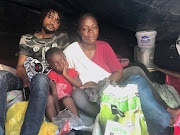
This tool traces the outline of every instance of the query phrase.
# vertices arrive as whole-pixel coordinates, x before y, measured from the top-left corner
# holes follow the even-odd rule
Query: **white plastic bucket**
[[[150,48],[155,47],[155,41],[157,33],[155,30],[149,30],[147,31],[142,31],[136,32],[136,35],[135,35],[137,39],[138,47],[143,48],[141,47],[145,48],[143,47],[147,48]]]
[[[145,65],[147,69],[150,68],[152,69],[156,67],[153,63],[154,57],[154,53],[155,49],[154,47],[152,48],[141,48],[137,46],[135,46],[134,55],[134,60],[135,62],[139,62]]]

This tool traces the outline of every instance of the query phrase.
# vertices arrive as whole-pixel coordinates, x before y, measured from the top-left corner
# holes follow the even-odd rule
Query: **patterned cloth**
[[[49,73],[51,69],[48,65],[44,65],[39,61],[36,59],[31,58],[33,57],[27,57],[24,63],[24,67],[26,71],[26,73],[28,77],[29,81],[31,81],[31,80],[36,74],[41,73],[47,74]]]

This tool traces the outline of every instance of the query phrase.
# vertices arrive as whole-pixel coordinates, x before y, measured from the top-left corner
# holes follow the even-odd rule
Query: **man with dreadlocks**
[[[24,63],[28,57],[33,57],[31,58],[36,59],[46,66],[45,55],[47,50],[53,47],[57,47],[63,49],[69,45],[68,35],[59,31],[62,26],[62,16],[57,10],[48,9],[43,12],[40,31],[33,34],[27,34],[22,36],[20,40],[19,47],[19,57],[16,69],[16,74],[11,73],[7,71],[1,70],[0,73],[0,131],[4,132],[5,114],[6,103],[7,91],[17,89],[21,89],[24,87],[30,87],[30,95],[29,102],[21,130],[21,135],[37,135],[41,126],[44,117],[47,100],[50,81],[47,75],[41,73],[34,75],[30,82],[25,70]]]

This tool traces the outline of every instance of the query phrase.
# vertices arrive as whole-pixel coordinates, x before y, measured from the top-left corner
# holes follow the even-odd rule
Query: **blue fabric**
[[[4,131],[1,127],[0,125],[0,135],[4,135]]]
[[[35,75],[31,82],[30,86],[30,90],[31,90],[29,102],[25,116],[23,125],[22,126],[21,131],[21,135],[37,135],[39,131],[41,125],[43,121],[48,94],[49,87],[50,83],[48,76],[44,74],[38,74],[36,75]],[[0,123],[2,128],[4,127],[5,111],[5,105],[7,93],[7,91],[14,89],[18,89],[22,88],[22,83],[21,79],[14,74],[11,73],[6,71],[0,71],[0,116]]]
[[[139,75],[131,75],[127,81],[125,81],[125,83],[130,84],[135,84],[138,86],[138,90],[141,103],[142,110],[144,114],[147,124],[149,133],[153,135],[158,133],[164,129],[169,125],[170,121],[170,117],[171,117],[170,113],[159,104],[154,98],[152,94],[152,91],[150,87],[145,79]]]
[[[30,96],[29,103],[27,109],[24,120],[24,122],[21,129],[21,135],[37,135],[41,126],[44,117],[47,100],[49,88],[50,82],[48,76],[44,74],[36,74],[31,81],[30,88],[31,91]]]
[[[5,116],[5,110],[6,104],[7,92],[10,90],[18,89],[22,89],[23,85],[22,87],[22,82],[20,78],[14,74],[10,72],[2,70],[0,70],[0,125],[3,129],[4,128]]]

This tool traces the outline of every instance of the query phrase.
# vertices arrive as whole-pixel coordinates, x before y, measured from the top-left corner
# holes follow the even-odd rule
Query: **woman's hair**
[[[94,18],[98,26],[98,22],[96,17],[91,13],[86,13],[82,15],[81,15],[78,20],[77,23],[77,30],[78,32],[80,30],[80,26],[82,22],[83,19],[87,17],[91,17]],[[79,34],[77,32],[77,39],[75,40],[80,41],[82,40]]]
[[[46,52],[45,57],[47,61],[48,61],[51,56],[57,53],[62,54],[63,54],[63,52],[60,48],[54,47],[52,48],[51,48]]]
[[[98,26],[98,22],[96,17],[91,13],[86,13],[84,14],[78,19],[77,26],[77,30],[81,29],[80,28],[81,23],[83,19],[87,17],[91,17],[94,18]]]
[[[43,24],[44,19],[47,15],[49,12],[54,12],[52,13],[56,12],[57,12],[57,13],[59,17],[60,25],[58,29],[59,32],[62,28],[63,30],[64,24],[64,18],[62,12],[61,12],[58,10],[50,8],[46,8],[42,10],[40,20],[40,30]]]

